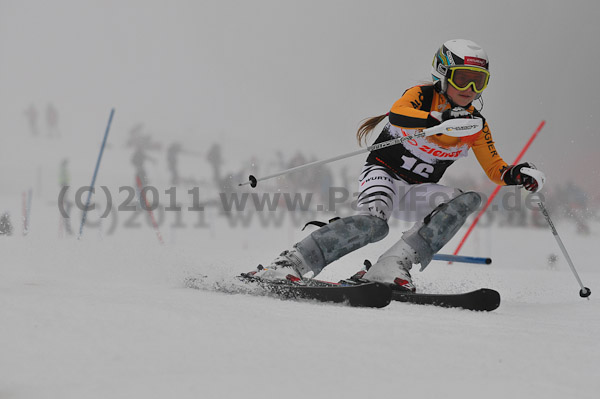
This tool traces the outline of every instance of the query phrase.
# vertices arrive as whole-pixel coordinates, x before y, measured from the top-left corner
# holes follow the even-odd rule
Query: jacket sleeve
[[[431,116],[427,108],[431,106],[431,99],[426,100],[422,86],[416,86],[407,90],[400,99],[395,102],[390,111],[389,116],[389,122],[393,125],[401,128],[422,129],[434,126],[441,123]]]
[[[499,185],[506,185],[501,179],[502,170],[507,167],[507,163],[500,157],[495,148],[495,145],[489,128],[486,121],[482,130],[478,137],[473,144],[472,149],[478,161],[491,181]]]

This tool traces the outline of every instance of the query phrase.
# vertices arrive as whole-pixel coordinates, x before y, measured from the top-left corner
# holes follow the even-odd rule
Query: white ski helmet
[[[480,46],[472,41],[463,39],[454,39],[444,43],[436,53],[433,59],[432,68],[432,78],[434,86],[438,92],[445,93],[448,86],[449,71],[454,67],[467,66],[471,68],[476,68],[484,70],[489,73],[489,59],[484,49]],[[476,98],[480,97],[479,93]]]

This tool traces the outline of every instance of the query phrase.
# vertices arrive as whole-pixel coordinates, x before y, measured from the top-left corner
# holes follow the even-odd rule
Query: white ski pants
[[[359,193],[357,204],[360,214],[367,214],[375,216],[387,221],[391,216],[404,221],[413,222],[421,221],[441,203],[446,202],[460,194],[461,190],[434,183],[412,184],[407,183],[384,166],[369,164],[365,164],[359,178]]]

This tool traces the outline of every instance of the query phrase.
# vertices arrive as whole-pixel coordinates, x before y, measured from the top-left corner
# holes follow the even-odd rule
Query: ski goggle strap
[[[448,81],[452,86],[458,90],[462,91],[466,90],[470,87],[472,87],[473,91],[480,94],[488,85],[490,75],[488,71],[480,68],[464,66],[460,67],[454,67],[450,69],[450,74]]]

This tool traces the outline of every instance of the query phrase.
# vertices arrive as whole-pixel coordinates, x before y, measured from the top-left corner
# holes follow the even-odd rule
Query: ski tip
[[[449,308],[460,308],[475,311],[493,311],[499,307],[501,300],[499,292],[492,289],[485,288],[481,288],[474,291],[455,294],[410,293],[398,291],[393,291],[393,300],[423,305],[431,305]]]
[[[481,304],[482,306],[480,310],[487,311],[492,311],[496,309],[500,306],[501,301],[501,297],[499,292],[495,290],[487,288],[483,288],[478,290],[485,299]]]

